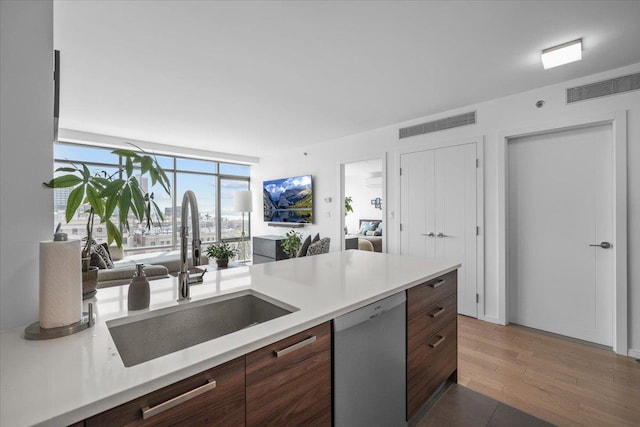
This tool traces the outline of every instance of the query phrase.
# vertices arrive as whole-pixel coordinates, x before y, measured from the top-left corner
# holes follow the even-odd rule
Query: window
[[[152,194],[164,217],[162,221],[156,221],[149,231],[144,224],[139,224],[135,218],[129,217],[130,231],[122,230],[124,252],[139,252],[175,249],[179,247],[182,201],[185,191],[190,190],[195,193],[198,204],[200,232],[203,249],[210,244],[222,239],[231,242],[233,247],[240,240],[243,224],[247,241],[249,241],[250,230],[249,216],[245,215],[244,225],[242,221],[242,214],[233,212],[233,191],[250,189],[250,166],[165,155],[155,157],[172,183],[171,194],[167,195],[159,183],[152,186],[147,177],[140,180],[142,187]],[[121,162],[120,156],[110,153],[113,149],[65,143],[56,143],[54,147],[55,168],[81,163],[86,164],[93,173],[104,170],[109,174],[118,174]],[[87,214],[80,211],[67,225],[65,217],[66,204],[70,190],[64,189],[54,189],[54,224],[61,222],[63,231],[80,238],[86,236],[86,226]],[[100,243],[107,241],[106,227],[96,223],[93,230],[94,238]],[[118,224],[117,209],[112,220]]]

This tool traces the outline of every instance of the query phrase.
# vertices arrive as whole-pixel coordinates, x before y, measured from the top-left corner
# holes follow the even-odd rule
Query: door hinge
[[[476,228],[476,235],[479,236],[480,234],[480,228],[478,225]]]
[[[476,303],[479,303],[479,295],[480,294],[476,293]]]
[[[402,231],[402,225],[400,222],[400,231]]]
[[[400,168],[400,176],[402,176],[402,168]]]
[[[479,158],[477,158],[476,161],[476,168],[479,168]]]

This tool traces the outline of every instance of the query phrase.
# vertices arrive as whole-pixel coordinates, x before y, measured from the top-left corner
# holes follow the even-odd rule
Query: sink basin
[[[176,307],[148,312],[141,315],[122,318],[106,322],[109,330],[125,366],[128,367],[238,331],[242,329],[280,317],[297,310],[296,308],[252,291],[245,291],[221,297],[188,303]]]

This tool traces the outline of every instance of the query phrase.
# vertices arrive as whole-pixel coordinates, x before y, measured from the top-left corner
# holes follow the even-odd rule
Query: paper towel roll
[[[40,282],[39,320],[41,328],[51,328],[65,326],[80,321],[82,309],[82,279],[80,255],[81,251],[79,240],[71,240],[67,241],[48,241],[40,242]]]

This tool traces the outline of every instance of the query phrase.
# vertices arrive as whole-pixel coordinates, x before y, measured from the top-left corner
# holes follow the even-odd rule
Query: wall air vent
[[[567,89],[566,94],[567,103],[571,103],[599,97],[612,95],[624,92],[636,90],[640,89],[640,73],[634,74],[581,86]]]
[[[468,125],[476,123],[476,113],[475,111],[433,121],[399,129],[399,136],[400,139],[419,135],[443,130]]]

